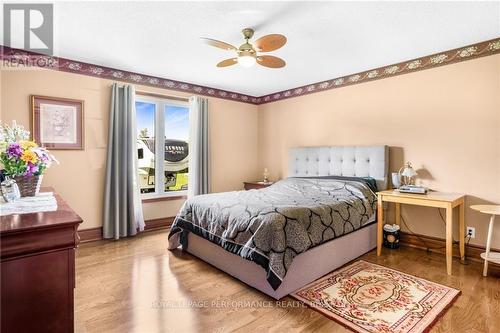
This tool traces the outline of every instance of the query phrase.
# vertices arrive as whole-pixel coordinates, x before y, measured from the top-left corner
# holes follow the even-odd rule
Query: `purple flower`
[[[19,144],[17,143],[10,143],[6,151],[7,155],[11,158],[14,157],[19,158],[22,154],[22,150]]]
[[[38,166],[33,164],[30,162],[28,162],[27,167],[26,175],[28,176],[32,176],[34,173],[38,172]]]

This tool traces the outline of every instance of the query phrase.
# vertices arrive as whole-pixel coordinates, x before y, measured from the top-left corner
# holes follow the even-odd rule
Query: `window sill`
[[[146,198],[142,198],[142,203],[149,203],[167,201],[176,200],[187,199],[187,195],[181,194],[183,195],[173,195],[158,197]]]

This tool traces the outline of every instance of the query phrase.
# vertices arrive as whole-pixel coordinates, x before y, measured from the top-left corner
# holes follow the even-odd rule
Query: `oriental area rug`
[[[410,333],[425,332],[444,314],[446,310],[460,294],[459,290],[442,285],[385,267],[361,260],[335,271],[291,294],[295,298],[301,301],[331,319],[356,332],[368,333],[379,332]]]

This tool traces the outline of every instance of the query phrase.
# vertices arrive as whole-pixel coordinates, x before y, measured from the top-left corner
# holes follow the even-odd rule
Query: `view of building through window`
[[[155,194],[160,195],[171,192],[187,190],[188,182],[188,163],[189,111],[187,103],[172,102],[162,99],[141,99],[136,100],[137,128],[138,160],[140,186],[142,194]],[[163,136],[157,136],[156,133],[163,133]],[[158,177],[161,182],[155,182]],[[164,156],[158,159],[157,156]]]

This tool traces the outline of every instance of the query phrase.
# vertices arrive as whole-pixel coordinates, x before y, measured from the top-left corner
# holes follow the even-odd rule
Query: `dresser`
[[[75,258],[75,249],[79,242],[77,229],[82,220],[57,193],[58,211],[3,216],[0,218],[1,294],[1,332],[74,332],[74,316]],[[52,189],[42,189],[47,191]]]

